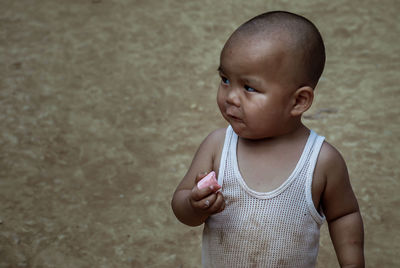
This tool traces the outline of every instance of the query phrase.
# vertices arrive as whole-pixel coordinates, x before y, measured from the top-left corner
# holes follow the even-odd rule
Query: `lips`
[[[226,116],[230,119],[237,121],[242,121],[241,116],[240,118],[237,114],[230,111],[227,111],[226,114]]]
[[[227,114],[227,116],[231,119],[238,121],[241,121],[241,119],[233,115]]]

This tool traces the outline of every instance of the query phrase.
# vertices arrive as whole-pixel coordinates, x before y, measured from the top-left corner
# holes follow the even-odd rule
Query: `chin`
[[[252,140],[259,139],[256,137],[251,133],[249,133],[248,129],[246,127],[240,126],[235,125],[230,123],[235,133],[240,137],[246,139]]]
[[[274,137],[275,133],[255,133],[245,127],[235,126],[231,124],[232,127],[235,133],[240,137],[244,139],[251,140],[258,140],[267,139],[273,137]]]
[[[269,138],[269,136],[257,135],[249,135],[243,134],[245,135],[239,135],[239,134],[237,135],[244,139],[249,140],[260,140]]]

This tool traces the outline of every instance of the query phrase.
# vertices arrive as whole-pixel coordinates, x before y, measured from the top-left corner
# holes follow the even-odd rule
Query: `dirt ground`
[[[173,191],[185,172],[198,145],[207,134],[216,128],[226,126],[217,109],[215,98],[218,82],[217,69],[220,49],[232,30],[249,18],[268,10],[287,10],[304,15],[314,21],[323,35],[327,49],[327,62],[325,71],[316,92],[316,101],[303,121],[337,147],[347,161],[352,183],[360,205],[365,225],[365,251],[367,267],[400,267],[399,199],[400,159],[400,92],[399,88],[400,54],[400,2],[395,0],[316,1],[312,0],[287,1],[135,0],[50,0],[28,1],[1,0],[0,8],[0,267],[200,267],[200,236],[202,228],[190,228],[178,222],[170,209],[170,201]],[[322,229],[318,267],[339,267],[325,225]]]

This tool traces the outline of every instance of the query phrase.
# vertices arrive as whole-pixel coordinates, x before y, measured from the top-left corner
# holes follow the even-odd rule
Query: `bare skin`
[[[237,155],[240,171],[248,186],[257,192],[268,192],[277,188],[282,184],[294,169],[306,143],[310,130],[301,123],[301,116],[312,104],[314,93],[312,88],[305,86],[300,87],[290,81],[285,74],[296,71],[290,68],[290,55],[285,46],[285,35],[277,40],[271,41],[244,39],[238,38],[226,46],[221,54],[220,72],[221,82],[218,92],[217,101],[222,114],[239,136]],[[364,267],[363,244],[363,225],[356,198],[351,187],[346,165],[340,153],[329,143],[324,142],[317,162],[312,185],[312,197],[316,209],[322,208],[328,223],[331,237],[341,267]],[[222,192],[214,193],[212,189],[198,189],[195,183],[213,169],[218,175],[221,152],[225,136],[225,129],[220,129],[211,133],[203,142],[196,153],[188,171],[174,193],[172,207],[177,218],[186,225],[195,226],[203,224],[209,216],[222,211],[226,207]],[[257,174],[269,174],[262,177]]]

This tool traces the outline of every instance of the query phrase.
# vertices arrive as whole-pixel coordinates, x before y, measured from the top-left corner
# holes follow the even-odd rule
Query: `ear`
[[[314,89],[308,86],[303,86],[305,87],[298,88],[292,96],[292,104],[291,115],[295,117],[300,116],[311,107],[313,101],[314,95]]]

